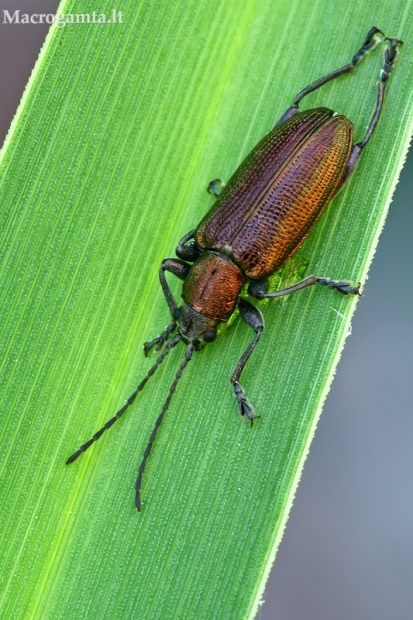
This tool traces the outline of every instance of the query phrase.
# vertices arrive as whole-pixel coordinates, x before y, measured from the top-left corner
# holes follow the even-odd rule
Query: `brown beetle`
[[[259,339],[264,327],[263,317],[259,309],[240,297],[242,287],[249,281],[248,294],[256,299],[273,298],[287,295],[314,284],[320,284],[344,294],[359,294],[359,288],[346,281],[336,281],[312,275],[289,287],[268,293],[268,276],[279,270],[301,245],[332,198],[337,194],[354,170],[364,147],[372,136],[382,108],[386,82],[397,57],[399,40],[386,38],[380,29],[373,27],[350,63],[318,80],[300,92],[270,133],[265,136],[236,171],[221,193],[219,180],[212,181],[208,189],[218,199],[195,230],[185,235],[176,248],[177,259],[164,259],[159,272],[161,285],[173,320],[163,333],[144,345],[145,355],[154,347],[158,351],[165,347],[153,366],[123,407],[87,442],[68,458],[67,464],[72,463],[123,415],[171,349],[182,339],[187,345],[184,358],[178,370],[152,432],[138,471],[135,500],[136,510],[141,511],[141,487],[144,470],[159,428],[180,378],[194,351],[215,340],[219,323],[227,321],[237,307],[242,319],[255,331],[255,337],[238,362],[230,378],[241,414],[252,422],[256,417],[239,381],[241,373]],[[299,113],[299,103],[306,95],[339,76],[351,72],[363,57],[378,41],[379,34],[386,42],[375,111],[362,142],[353,145],[353,125],[347,118],[321,107]],[[165,270],[183,280],[182,304],[179,308],[166,281]],[[177,335],[168,340],[177,329]]]

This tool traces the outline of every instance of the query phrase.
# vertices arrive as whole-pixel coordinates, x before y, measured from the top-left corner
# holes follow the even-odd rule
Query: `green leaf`
[[[116,9],[124,12],[124,24],[52,26],[3,149],[1,161],[1,375],[3,421],[1,428],[1,615],[12,618],[245,618],[254,616],[284,527],[309,446],[347,334],[356,301],[325,290],[307,290],[263,306],[267,330],[243,374],[243,384],[261,417],[253,429],[239,417],[227,377],[252,337],[248,327],[235,320],[217,340],[194,358],[180,383],[149,459],[143,482],[143,511],[137,515],[133,503],[133,487],[143,450],[183,354],[182,345],[171,353],[130,410],[99,442],[69,468],[64,460],[96,431],[121,406],[154,362],[143,357],[141,344],[160,332],[170,319],[156,276],[162,258],[172,256],[178,239],[193,228],[213,203],[205,188],[212,178],[226,179],[291,102],[296,93],[312,81],[349,61],[373,24],[406,42],[389,81],[383,115],[352,179],[324,215],[300,251],[297,265],[309,263],[307,273],[364,281],[407,149],[413,122],[412,3],[399,0],[354,5],[342,0],[284,3],[279,0],[196,0],[134,3],[126,0]],[[306,98],[302,108],[324,105],[350,117],[360,140],[372,114],[383,51],[379,45],[355,71]],[[92,2],[62,2],[59,13],[94,12]],[[101,0],[98,12],[111,15],[113,2]],[[172,288],[179,295],[179,281]]]

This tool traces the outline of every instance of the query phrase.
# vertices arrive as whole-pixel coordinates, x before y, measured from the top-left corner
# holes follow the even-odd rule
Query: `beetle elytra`
[[[88,441],[69,457],[66,463],[72,463],[122,416],[171,350],[182,340],[186,345],[185,354],[169,390],[168,395],[152,431],[139,468],[135,488],[135,505],[139,512],[142,506],[141,497],[142,479],[150,452],[179,380],[194,351],[215,340],[219,324],[226,323],[237,307],[242,318],[256,334],[236,365],[230,377],[240,414],[252,421],[257,417],[239,381],[243,369],[259,340],[264,327],[264,320],[260,310],[241,296],[241,290],[247,282],[249,295],[259,300],[287,295],[316,284],[335,290],[342,294],[359,294],[359,287],[343,280],[333,280],[312,275],[289,287],[273,292],[268,291],[268,277],[280,269],[301,245],[328,204],[352,174],[363,150],[374,132],[382,107],[387,80],[398,55],[399,40],[385,37],[382,31],[373,26],[351,62],[312,83],[300,92],[273,128],[250,153],[222,190],[218,180],[212,181],[208,189],[216,198],[214,205],[197,227],[182,238],[176,249],[177,258],[164,259],[160,268],[160,282],[173,321],[159,336],[144,345],[145,355],[153,348],[160,353],[155,363],[122,408]],[[363,139],[353,144],[353,126],[350,120],[326,108],[316,108],[300,113],[299,104],[303,98],[326,83],[352,71],[365,54],[378,43],[380,38],[384,39],[385,49],[374,112]],[[183,281],[182,306],[177,305],[166,279],[165,272],[169,272]]]

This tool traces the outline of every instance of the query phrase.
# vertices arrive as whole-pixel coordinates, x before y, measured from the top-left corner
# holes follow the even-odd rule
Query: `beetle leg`
[[[292,106],[286,111],[278,121],[276,125],[280,124],[298,112],[299,103],[305,96],[314,91],[326,83],[339,77],[342,75],[353,71],[356,65],[378,42],[376,35],[380,34],[384,37],[384,33],[379,29],[373,26],[368,33],[362,46],[353,57],[351,62],[319,79],[314,82],[298,93],[293,102]]]
[[[260,310],[247,301],[241,298],[238,303],[238,307],[240,311],[241,317],[255,332],[255,337],[238,361],[230,377],[230,381],[233,385],[234,393],[237,400],[241,416],[246,415],[253,425],[253,420],[259,417],[254,414],[252,406],[246,397],[243,389],[238,381],[242,371],[245,365],[257,344],[262,332],[264,328],[264,320]]]
[[[219,198],[222,192],[223,186],[224,185],[220,179],[215,179],[209,182],[207,189],[208,193],[209,193],[213,195],[217,198]]]
[[[326,278],[319,278],[313,275],[311,275],[295,284],[280,290],[271,292],[267,292],[268,286],[268,281],[253,281],[249,284],[248,291],[249,295],[257,299],[275,298],[287,295],[316,284],[322,285],[346,295],[351,294],[360,295],[359,286],[360,288],[360,282],[357,287],[352,286],[350,282],[341,280],[337,281]]]
[[[166,280],[165,271],[168,271],[180,279],[185,281],[190,269],[190,265],[181,260],[170,258],[163,260],[159,273],[160,283],[172,317],[175,317],[178,308],[170,288]]]
[[[190,265],[180,260],[170,258],[163,261],[159,272],[160,283],[165,297],[173,320],[171,324],[167,326],[165,330],[150,342],[144,343],[143,349],[146,357],[155,345],[158,352],[167,341],[169,337],[175,330],[177,325],[177,321],[179,317],[179,310],[165,276],[165,271],[168,271],[172,273],[181,280],[185,280],[190,270]]]
[[[384,37],[384,33],[379,29],[373,26],[368,33],[362,46],[353,57],[351,62],[319,79],[314,82],[301,91],[295,98],[293,102],[293,106],[298,106],[299,102],[308,94],[316,90],[326,83],[341,76],[342,75],[353,71],[356,65],[371,49],[375,47],[378,41],[376,35],[380,34]]]
[[[294,105],[289,108],[286,111],[278,120],[275,124],[274,127],[275,127],[283,123],[291,117],[299,113],[298,105],[294,106]]]
[[[372,118],[362,141],[353,146],[347,166],[346,172],[343,183],[347,180],[354,170],[357,164],[363,149],[370,139],[375,129],[382,109],[386,84],[388,78],[396,60],[398,55],[398,48],[403,42],[397,39],[386,38],[385,40],[389,42],[389,47],[385,47],[383,67],[380,73],[380,80],[377,84],[378,89],[376,105]]]
[[[171,324],[166,327],[165,330],[151,341],[145,342],[143,346],[144,352],[146,357],[148,357],[150,351],[155,345],[155,351],[160,351],[169,338],[169,336],[173,334],[177,327],[177,322],[174,320]]]
[[[180,241],[178,245],[175,250],[177,256],[182,259],[190,262],[194,262],[200,255],[200,251],[195,242],[193,241],[187,245],[187,243],[190,239],[194,239],[195,229],[185,235]]]

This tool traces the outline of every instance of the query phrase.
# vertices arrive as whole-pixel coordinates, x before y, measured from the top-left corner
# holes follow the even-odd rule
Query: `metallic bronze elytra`
[[[319,108],[294,115],[276,127],[263,139],[246,159],[231,179],[214,206],[197,227],[195,237],[197,246],[205,250],[226,251],[247,277],[255,280],[262,279],[279,270],[304,240],[328,203],[342,184],[352,147],[353,129],[351,122],[343,116],[335,116],[333,111],[323,108]],[[294,182],[299,172],[300,183]]]
[[[268,276],[279,270],[301,245],[328,204],[354,171],[363,149],[372,136],[382,109],[386,83],[398,55],[399,40],[386,38],[380,29],[373,27],[350,63],[316,81],[301,91],[270,133],[265,136],[236,171],[222,191],[218,180],[211,181],[208,189],[218,200],[195,229],[184,236],[176,248],[177,259],[164,259],[160,269],[160,281],[172,318],[172,323],[158,337],[144,345],[145,355],[153,348],[161,352],[155,363],[122,408],[87,442],[68,458],[67,464],[72,463],[123,415],[172,348],[182,340],[187,344],[185,354],[151,434],[140,465],[135,486],[135,506],[140,512],[142,479],[152,447],[179,380],[194,351],[215,340],[219,324],[227,321],[237,307],[241,317],[255,332],[254,338],[239,360],[230,378],[241,415],[253,422],[257,417],[239,382],[240,376],[264,329],[264,319],[259,309],[241,297],[241,288],[249,281],[248,294],[257,299],[274,298],[290,294],[317,283],[344,294],[359,294],[359,288],[346,281],[328,279],[312,275],[293,285],[278,291],[268,292]],[[384,38],[385,44],[383,67],[380,74],[376,107],[364,138],[358,144],[353,144],[353,126],[350,120],[323,107],[299,112],[299,102],[307,95],[329,81],[352,71],[365,54],[377,44],[380,36]],[[183,280],[182,304],[179,308],[166,281],[165,270]]]

